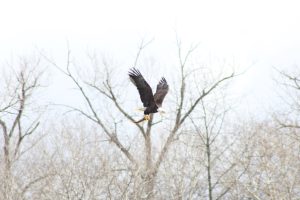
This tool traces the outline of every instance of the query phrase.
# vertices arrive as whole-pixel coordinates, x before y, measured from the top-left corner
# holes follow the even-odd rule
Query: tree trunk
[[[145,165],[146,175],[144,180],[145,188],[145,195],[146,199],[153,199],[154,195],[154,179],[155,179],[153,171],[152,149],[151,134],[152,122],[153,118],[153,114],[151,114],[151,118],[148,122],[147,126],[147,130],[145,136]]]
[[[207,170],[208,188],[209,196],[209,200],[212,200],[213,198],[212,190],[211,175],[211,155],[210,142],[208,136],[207,138],[206,145],[207,161]]]
[[[10,143],[9,136],[6,134],[4,134],[4,169],[4,178],[3,182],[4,188],[4,199],[10,200],[11,198],[11,166],[10,153],[9,149]]]
[[[5,171],[10,171],[11,164],[10,160],[9,149],[9,136],[6,134],[4,134],[4,157],[5,167]]]

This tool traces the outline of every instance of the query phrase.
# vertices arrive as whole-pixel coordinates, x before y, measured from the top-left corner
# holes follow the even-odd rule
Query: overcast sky
[[[11,1],[0,1],[0,59],[1,64],[15,56],[30,55],[36,48],[43,49],[59,59],[65,52],[67,39],[75,52],[84,53],[88,50],[95,49],[111,54],[122,61],[134,57],[137,46],[143,38],[150,39],[154,38],[153,49],[159,53],[153,54],[161,59],[169,54],[169,49],[175,48],[175,29],[183,42],[188,45],[192,43],[200,43],[199,48],[216,58],[232,61],[242,69],[252,66],[236,85],[236,91],[247,93],[247,101],[263,110],[276,94],[273,89],[272,76],[272,67],[287,68],[300,64],[300,5],[299,1],[281,0],[253,0],[249,1],[237,0],[206,0],[191,1],[157,0],[148,1],[138,0],[117,1],[113,0],[108,1],[70,0],[35,0]]]

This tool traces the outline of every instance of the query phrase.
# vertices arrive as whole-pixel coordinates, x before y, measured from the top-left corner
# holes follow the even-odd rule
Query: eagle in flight
[[[165,78],[163,77],[162,77],[157,86],[156,93],[153,95],[151,87],[149,85],[144,78],[140,72],[140,71],[135,68],[131,68],[129,72],[129,76],[131,81],[137,88],[142,102],[144,107],[142,110],[144,111],[144,118],[136,122],[137,123],[138,123],[145,120],[150,120],[150,114],[159,112],[163,113],[162,108],[161,110],[163,100],[168,92],[169,88],[168,84]]]

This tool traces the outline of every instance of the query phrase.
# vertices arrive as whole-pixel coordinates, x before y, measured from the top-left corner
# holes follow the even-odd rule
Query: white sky
[[[242,68],[246,68],[255,63],[247,73],[237,82],[236,91],[249,95],[246,100],[261,110],[276,95],[273,90],[270,72],[273,66],[280,68],[290,67],[296,64],[300,64],[300,2],[287,0],[253,0],[249,1],[237,0],[202,0],[194,1],[154,0],[150,1],[136,0],[119,1],[113,0],[108,1],[68,0],[36,0],[8,1],[0,0],[0,59],[1,63],[17,55],[30,55],[37,47],[43,49],[58,57],[65,53],[66,39],[70,42],[72,50],[85,53],[87,49],[96,49],[110,53],[116,58],[120,57],[122,60],[135,55],[136,47],[142,38],[154,38],[154,48],[161,57],[169,54],[168,50],[175,47],[175,29],[183,42],[187,44],[200,42],[200,48],[221,59],[234,61]]]

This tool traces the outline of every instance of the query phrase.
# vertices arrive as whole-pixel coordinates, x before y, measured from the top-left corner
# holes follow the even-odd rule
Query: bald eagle
[[[165,97],[168,92],[169,88],[168,84],[165,78],[163,77],[162,77],[157,86],[156,93],[153,95],[151,87],[149,85],[144,78],[140,72],[140,71],[135,68],[131,68],[129,72],[129,76],[131,81],[137,88],[142,102],[144,107],[144,118],[137,122],[135,123],[138,123],[145,120],[150,120],[150,114],[159,112],[161,107],[162,107],[162,103]]]

